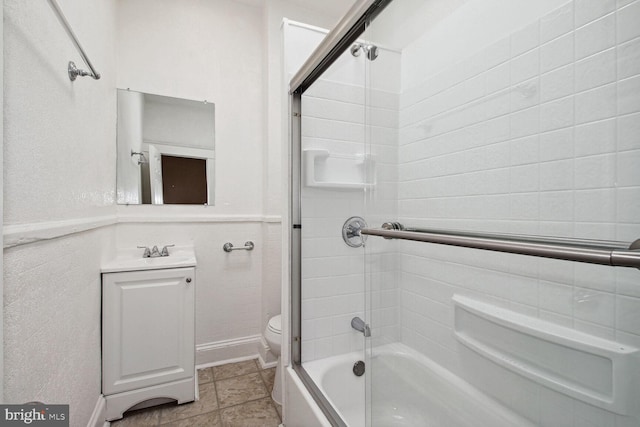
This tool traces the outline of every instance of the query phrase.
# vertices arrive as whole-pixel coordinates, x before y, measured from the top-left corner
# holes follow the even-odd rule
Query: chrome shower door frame
[[[289,138],[289,226],[288,234],[290,251],[289,255],[290,275],[290,329],[289,344],[291,365],[319,407],[333,426],[347,426],[302,366],[302,320],[301,236],[301,196],[302,182],[301,169],[302,118],[301,113],[302,95],[333,63],[364,31],[369,22],[377,16],[392,0],[358,0],[336,26],[325,38],[291,80],[289,88],[289,112],[288,116],[290,133]]]

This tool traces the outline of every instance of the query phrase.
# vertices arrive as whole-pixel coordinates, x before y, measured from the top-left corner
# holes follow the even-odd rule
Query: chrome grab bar
[[[253,250],[255,246],[253,242],[252,241],[248,241],[241,247],[234,247],[232,243],[228,242],[223,245],[223,250],[226,252],[231,252],[237,250],[245,250],[249,251]]]
[[[395,239],[407,240],[495,251],[579,262],[613,266],[640,268],[640,238],[631,244],[622,242],[564,238],[550,238],[535,236],[508,234],[487,233],[402,227],[390,229],[362,228],[360,234]]]
[[[60,7],[55,0],[48,0],[57,17],[71,39],[83,60],[90,70],[90,72],[77,68],[71,60],[68,65],[68,72],[70,80],[74,81],[77,76],[90,76],[96,80],[100,79],[100,74],[96,71],[79,42],[69,23],[63,13]]]

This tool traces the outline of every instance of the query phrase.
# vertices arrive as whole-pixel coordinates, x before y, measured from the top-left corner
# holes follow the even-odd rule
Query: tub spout
[[[363,333],[365,337],[370,337],[371,333],[369,325],[365,323],[362,319],[358,317],[354,317],[351,321],[351,326],[356,330]]]

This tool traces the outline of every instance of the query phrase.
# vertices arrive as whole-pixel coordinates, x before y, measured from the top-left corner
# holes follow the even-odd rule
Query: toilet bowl
[[[276,315],[269,320],[264,333],[264,337],[269,346],[270,351],[277,357],[277,363],[275,375],[274,385],[272,393],[272,397],[275,402],[282,405],[281,369],[281,348],[282,332],[281,315]]]

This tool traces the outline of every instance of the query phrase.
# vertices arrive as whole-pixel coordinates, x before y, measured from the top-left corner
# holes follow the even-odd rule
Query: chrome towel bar
[[[77,76],[90,76],[96,80],[100,79],[100,74],[96,71],[79,42],[69,23],[63,13],[56,1],[57,0],[49,0],[50,5],[56,14],[58,19],[65,29],[86,65],[90,68],[90,72],[77,68],[74,62],[70,61],[68,64],[68,74],[71,81],[75,80]]]
[[[235,250],[245,250],[249,251],[253,250],[255,246],[253,242],[252,241],[248,241],[241,247],[234,247],[232,243],[228,242],[223,245],[223,250],[226,252],[231,252]]]
[[[549,238],[534,236],[507,234],[499,234],[415,228],[405,228],[397,223],[385,223],[386,228],[363,228],[359,231],[361,235],[377,236],[386,238],[407,240],[495,251],[578,262],[623,267],[640,268],[640,238],[631,244],[621,242],[563,238]],[[402,228],[388,226],[387,224],[397,224]]]

